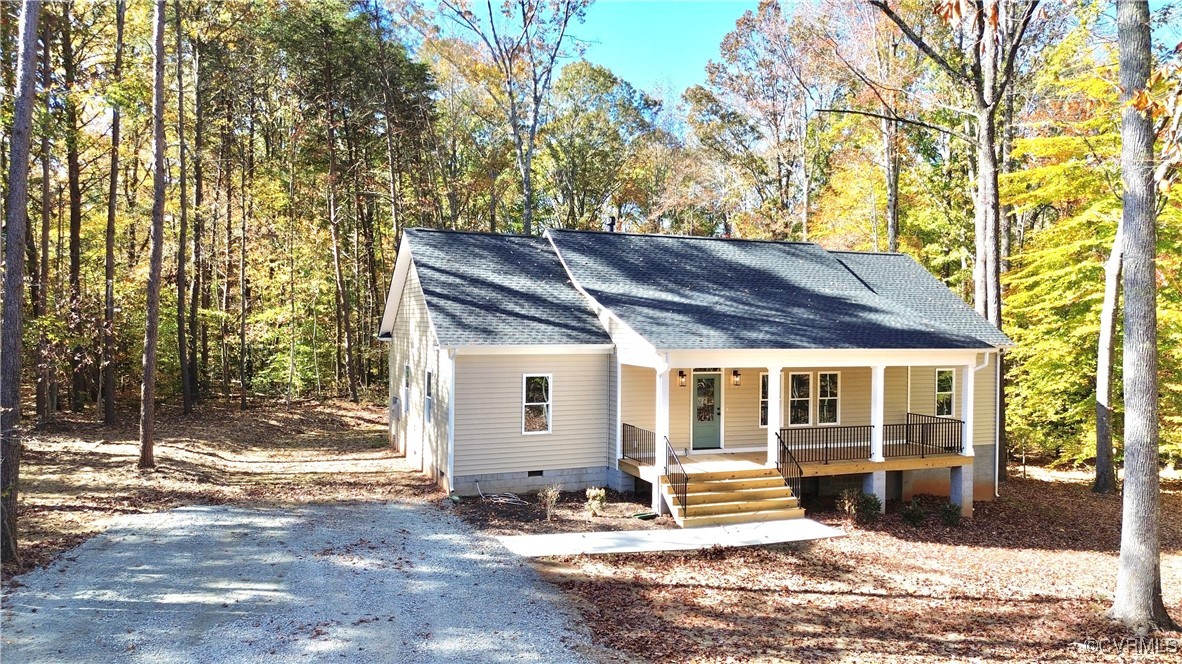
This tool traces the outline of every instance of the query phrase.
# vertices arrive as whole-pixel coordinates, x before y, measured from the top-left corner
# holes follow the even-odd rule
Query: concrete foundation
[[[610,487],[617,490],[628,485],[623,478],[632,479],[615,469],[604,466],[542,470],[535,474],[526,471],[503,473],[495,473],[460,476],[455,478],[453,490],[463,496],[503,492],[526,493],[535,492],[554,484],[560,484],[563,491],[578,491],[591,487]],[[479,481],[479,492],[476,486]]]
[[[973,465],[954,467],[950,469],[950,501],[960,506],[962,517],[971,517],[973,513],[973,500],[974,474]]]
[[[879,499],[880,503],[880,513],[885,513],[886,501],[886,471],[877,471],[863,475],[863,485],[862,489],[864,493],[876,495]]]

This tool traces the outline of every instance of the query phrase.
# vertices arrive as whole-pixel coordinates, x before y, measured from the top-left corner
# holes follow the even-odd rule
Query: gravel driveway
[[[277,508],[195,507],[117,518],[108,530],[62,556],[52,566],[16,578],[22,585],[5,597],[0,652],[4,663],[127,661],[161,662],[358,661],[405,662],[587,662],[588,638],[559,595],[520,560],[491,539],[475,533],[451,515],[424,504],[392,503]]]

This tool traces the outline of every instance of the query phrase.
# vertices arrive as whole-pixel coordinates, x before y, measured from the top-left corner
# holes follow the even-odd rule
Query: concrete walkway
[[[538,557],[564,555],[624,553],[691,550],[715,546],[751,546],[806,541],[843,536],[844,532],[809,519],[791,519],[791,520],[682,529],[551,534],[541,535],[501,536],[496,538],[512,552],[525,557]]]

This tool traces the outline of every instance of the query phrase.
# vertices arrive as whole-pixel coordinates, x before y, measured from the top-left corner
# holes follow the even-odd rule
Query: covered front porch
[[[825,356],[823,365],[814,352],[808,363],[732,366],[676,367],[620,366],[618,469],[653,485],[653,510],[671,512],[679,521],[694,514],[696,505],[713,501],[706,491],[722,492],[737,511],[746,496],[792,498],[791,503],[762,504],[747,510],[749,516],[775,506],[797,508],[808,477],[860,476],[864,491],[878,495],[885,506],[887,472],[948,468],[949,496],[971,516],[973,469],[973,428],[975,373],[984,366],[974,354],[911,356],[909,364],[860,364],[853,354]],[[772,496],[773,482],[781,492]],[[767,518],[786,518],[769,512]]]

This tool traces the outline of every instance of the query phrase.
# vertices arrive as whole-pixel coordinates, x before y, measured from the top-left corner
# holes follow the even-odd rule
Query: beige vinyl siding
[[[654,369],[629,365],[621,365],[621,400],[622,422],[650,431],[655,431],[656,372]],[[676,389],[676,381],[674,380],[672,389]]]
[[[608,360],[607,406],[608,428],[607,454],[610,461],[618,458],[619,452],[617,441],[621,429],[620,410],[620,404],[617,397],[620,383],[619,374],[621,367],[618,361],[618,351],[613,348]]]
[[[391,368],[395,375],[393,400],[397,399],[398,412],[394,413],[393,434],[412,465],[440,480],[440,471],[446,471],[447,459],[447,417],[449,377],[440,360],[440,351],[430,324],[426,305],[418,275],[412,264],[408,274],[394,323],[390,344]],[[427,372],[433,375],[433,402],[431,420],[427,422],[425,389]],[[403,371],[408,362],[411,368],[411,383],[406,409],[402,408],[403,390]]]
[[[733,386],[732,372],[735,368],[728,368],[723,374],[723,427],[724,447],[733,449],[754,447],[767,448],[767,429],[759,426],[760,373],[765,373],[767,369],[753,368],[737,368],[741,376],[740,386]]]
[[[456,401],[454,445],[454,465],[456,476],[600,466],[608,466],[609,439],[615,441],[608,416],[610,354],[566,354],[528,355],[460,355],[456,357]],[[522,383],[524,374],[546,374],[551,376],[551,432],[543,434],[522,434]]]
[[[936,372],[940,369],[952,369],[954,378],[953,407],[952,417],[956,419],[962,419],[962,383],[963,367],[958,366],[940,367],[932,367],[913,367],[911,371],[911,408],[910,412],[927,415],[935,415],[935,400]]]
[[[976,372],[974,388],[974,423],[973,440],[974,446],[995,445],[996,417],[996,365],[997,355],[992,353],[989,356],[989,365]]]
[[[994,445],[996,426],[996,353],[989,353],[989,365],[975,372],[974,397],[974,446]],[[930,415],[935,414],[935,376],[938,368],[952,368],[954,373],[953,418],[963,419],[962,396],[962,379],[964,366],[955,367],[914,367],[911,371],[912,380],[911,391],[911,412]],[[979,355],[977,365],[984,361],[984,355]]]
[[[690,447],[691,406],[693,387],[693,377],[692,368],[680,369],[686,372],[687,378],[686,387],[679,387],[678,382],[677,369],[672,369],[669,373],[670,384],[669,389],[670,411],[669,415],[670,441],[675,449],[679,450]],[[724,394],[723,404],[725,408],[726,403]],[[725,437],[725,420],[723,432]]]
[[[886,367],[884,378],[884,421],[886,424],[905,423],[908,405],[908,367]]]

